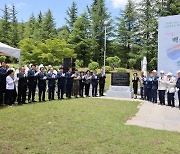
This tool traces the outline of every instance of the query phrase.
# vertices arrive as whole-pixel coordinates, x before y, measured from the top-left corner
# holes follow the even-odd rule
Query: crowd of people
[[[165,75],[165,73],[162,69],[162,71],[160,71],[160,76],[157,75],[157,71],[155,70],[151,71],[146,73],[148,74],[145,77],[144,72],[141,72],[141,74],[138,78],[138,74],[136,73],[133,74],[132,83],[133,81],[134,96],[135,100],[137,98],[138,88],[138,84],[140,81],[140,91],[141,99],[149,101],[154,103],[158,103],[157,102],[159,96],[159,105],[165,105],[173,107],[175,107],[175,94],[176,90],[178,93],[179,105],[179,110],[180,108],[180,69],[177,73],[177,77],[173,76],[174,75],[170,72]],[[167,95],[167,104],[165,103],[166,93]]]
[[[15,69],[10,69],[5,62],[1,62],[0,73],[0,106],[5,105],[14,106],[17,99],[18,105],[36,102],[35,98],[35,94],[38,86],[38,96],[39,102],[46,102],[46,91],[48,91],[48,101],[55,100],[55,92],[57,88],[57,99],[64,99],[64,94],[66,94],[66,98],[69,99],[73,96],[76,98],[85,96],[90,98],[90,85],[92,85],[92,97],[103,96],[106,76],[102,68],[101,71],[98,75],[96,69],[93,73],[88,70],[86,72],[82,71],[79,72],[77,69],[73,72],[71,67],[67,72],[64,72],[63,66],[60,66],[58,72],[54,70],[54,68],[50,66],[49,70],[45,71],[45,67],[41,66],[38,71],[35,64],[31,64],[30,69],[26,72],[25,67],[21,67],[15,76]],[[26,96],[28,101],[26,103]],[[99,94],[97,93],[99,88]]]

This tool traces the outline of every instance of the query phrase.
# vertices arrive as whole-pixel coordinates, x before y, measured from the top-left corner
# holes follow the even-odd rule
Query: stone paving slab
[[[136,125],[144,127],[156,129],[161,130],[175,131],[180,132],[180,111],[178,107],[174,108],[167,106],[163,106],[149,102],[138,99],[117,98],[113,97],[108,97],[104,96],[106,97],[99,97],[97,98],[106,99],[120,100],[131,101],[137,101],[141,102],[141,105],[139,106],[139,110],[134,117],[133,117],[126,122],[127,125]],[[178,103],[176,100],[176,105],[177,107]]]
[[[152,102],[147,102],[145,101],[141,106],[137,114],[125,123],[128,125],[136,125],[144,127],[156,129],[161,130],[175,131],[180,132],[180,110],[177,108],[172,108],[167,106],[163,106],[156,104],[150,103]]]

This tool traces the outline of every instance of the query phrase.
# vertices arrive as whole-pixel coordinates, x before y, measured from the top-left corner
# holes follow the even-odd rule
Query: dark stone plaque
[[[116,86],[129,86],[130,84],[130,74],[128,73],[111,73],[111,85]]]

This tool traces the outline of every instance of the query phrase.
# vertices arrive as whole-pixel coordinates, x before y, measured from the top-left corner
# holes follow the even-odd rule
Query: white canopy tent
[[[21,53],[20,49],[14,48],[5,44],[4,44],[0,42],[0,55],[7,56],[11,56],[17,58],[19,61],[19,65],[20,63],[20,57]]]

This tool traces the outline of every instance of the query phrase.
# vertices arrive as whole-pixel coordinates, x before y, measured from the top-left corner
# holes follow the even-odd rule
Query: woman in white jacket
[[[174,97],[176,89],[176,80],[172,75],[172,73],[168,73],[167,76],[167,92],[168,106],[176,107],[175,106]]]
[[[10,71],[9,69],[7,74],[9,75],[6,77],[6,87],[8,103],[9,106],[13,106],[16,100],[17,95],[16,90],[15,83],[18,79],[14,77],[14,71],[10,69]]]

